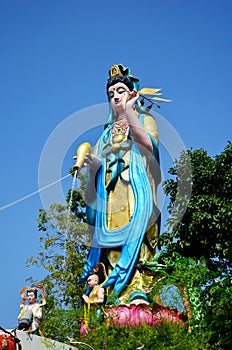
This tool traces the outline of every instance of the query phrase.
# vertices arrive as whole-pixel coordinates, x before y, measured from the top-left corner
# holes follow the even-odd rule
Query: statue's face
[[[87,280],[89,286],[92,288],[98,285],[98,277],[94,275],[91,275]]]
[[[114,85],[109,87],[108,92],[109,97],[111,106],[114,112],[114,114],[118,114],[123,112],[124,110],[124,105],[126,101],[128,95],[130,91],[128,87],[124,84],[120,82],[119,82]]]
[[[36,302],[36,298],[34,292],[28,292],[28,295],[27,296],[29,304],[32,304]]]

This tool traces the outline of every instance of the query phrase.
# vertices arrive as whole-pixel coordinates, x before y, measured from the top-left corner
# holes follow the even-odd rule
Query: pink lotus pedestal
[[[135,305],[137,304],[123,305],[124,304],[116,306],[106,306],[104,312],[104,319],[109,327],[115,326],[119,327],[130,326],[130,327],[137,326],[141,326],[145,325],[156,326],[159,324],[164,324],[168,322],[173,322],[177,323],[183,327],[186,317],[183,312],[180,312],[176,309],[170,309],[169,307],[158,304],[152,307],[149,305],[143,304]],[[86,334],[86,327],[82,322],[80,332],[81,335]]]
[[[114,325],[122,327],[128,325],[132,327],[134,326],[147,324],[152,326],[156,326],[160,323],[171,322],[177,322],[182,325],[184,324],[185,314],[181,313],[176,309],[171,309],[167,307],[157,304],[152,307],[148,305],[144,304],[132,304],[130,305],[122,305],[116,306],[106,307],[105,312],[105,319],[109,326]]]

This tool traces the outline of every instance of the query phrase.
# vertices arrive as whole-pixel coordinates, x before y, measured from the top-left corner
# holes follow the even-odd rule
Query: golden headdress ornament
[[[109,71],[109,79],[114,77],[117,76],[125,76],[129,78],[133,77],[132,76],[130,73],[130,69],[125,67],[124,66],[120,64],[119,65],[113,64],[115,65],[112,65]]]
[[[112,65],[112,66],[109,72],[111,78],[116,76],[123,75],[118,65]]]
[[[171,102],[171,100],[165,99],[160,97],[158,97],[162,95],[161,90],[161,88],[143,88],[139,91],[139,79],[132,76],[132,75],[129,68],[127,68],[120,64],[119,65],[113,64],[115,65],[112,65],[109,71],[109,79],[113,78],[117,76],[124,76],[128,78],[133,82],[134,88],[139,93],[141,106],[144,106],[145,102],[149,102],[149,106],[145,108],[148,112],[155,104],[160,109],[160,105],[156,102],[154,101],[167,102]]]

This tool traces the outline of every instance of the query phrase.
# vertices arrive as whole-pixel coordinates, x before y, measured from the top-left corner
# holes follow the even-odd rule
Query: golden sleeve
[[[158,128],[157,124],[155,120],[152,116],[148,115],[144,115],[144,128],[155,140],[158,145],[159,140],[158,139]]]

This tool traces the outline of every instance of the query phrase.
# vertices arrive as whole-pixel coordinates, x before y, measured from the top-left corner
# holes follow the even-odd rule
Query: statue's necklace
[[[128,123],[126,118],[122,118],[124,119],[121,119],[115,122],[112,130],[112,137],[116,135],[128,135],[129,127]]]

